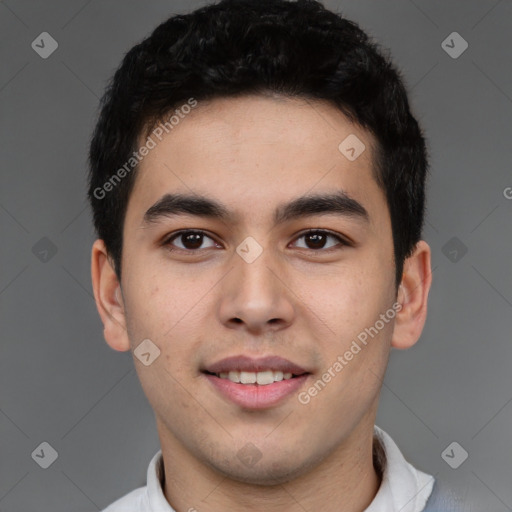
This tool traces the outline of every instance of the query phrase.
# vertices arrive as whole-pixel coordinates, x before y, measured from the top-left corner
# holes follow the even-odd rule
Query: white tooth
[[[273,372],[274,376],[274,381],[279,381],[283,380],[284,375],[282,371],[275,371]]]
[[[270,370],[267,371],[259,372],[256,375],[257,383],[260,385],[266,385],[270,384],[274,382],[274,379],[273,372]]]
[[[254,372],[249,372],[241,371],[240,374],[240,382],[244,384],[247,384],[256,383],[256,373]]]
[[[255,372],[241,372],[237,371],[223,372],[218,374],[220,378],[227,379],[236,383],[249,384],[268,385],[286,379],[291,379],[293,374],[289,372],[285,373],[279,371],[265,370],[267,371]]]
[[[238,383],[240,382],[240,372],[236,371],[230,371],[228,375],[229,380],[233,382]]]

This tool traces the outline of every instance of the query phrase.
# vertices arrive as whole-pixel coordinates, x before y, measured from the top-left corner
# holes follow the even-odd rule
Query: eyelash
[[[347,246],[351,246],[351,243],[340,235],[328,230],[322,229],[310,229],[299,234],[294,240],[295,241],[308,235],[317,234],[326,235],[335,239],[338,241],[338,245],[326,249],[320,248],[321,249],[300,248],[315,252],[325,252],[329,253],[334,250],[338,250],[342,247]],[[208,235],[205,231],[192,229],[188,229],[173,233],[163,241],[162,245],[166,247],[171,251],[175,251],[187,253],[197,253],[205,249],[184,249],[170,246],[173,241],[181,236],[188,234],[197,234],[205,236],[213,241],[217,243],[212,237]]]

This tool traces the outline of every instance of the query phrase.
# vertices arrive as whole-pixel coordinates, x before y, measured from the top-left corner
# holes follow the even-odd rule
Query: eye
[[[300,247],[313,250],[326,249],[331,249],[337,246],[346,246],[350,245],[347,241],[340,236],[329,231],[325,230],[309,230],[298,237],[296,240],[304,239],[306,246]],[[326,241],[330,238],[336,240],[338,243],[326,247]]]
[[[197,230],[188,230],[175,233],[164,241],[162,245],[169,246],[171,250],[176,249],[189,252],[201,249],[214,247],[218,245],[211,237],[207,236],[205,232]],[[209,239],[212,243],[205,247],[201,247],[205,239]],[[181,245],[172,245],[175,240],[181,241]]]
[[[175,250],[187,252],[196,252],[202,249],[220,247],[218,243],[209,236],[204,231],[198,230],[185,230],[173,234],[164,241],[163,245],[169,247],[170,250]],[[295,241],[304,239],[305,243],[302,247],[298,244],[296,247],[317,251],[321,250],[326,251],[337,247],[350,246],[349,242],[340,236],[329,231],[316,229],[317,230],[309,230],[301,234]],[[338,243],[326,244],[329,239],[333,240]],[[209,240],[210,244],[203,246],[205,240]]]

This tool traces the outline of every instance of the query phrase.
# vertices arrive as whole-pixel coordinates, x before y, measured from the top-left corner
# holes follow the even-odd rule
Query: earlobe
[[[397,296],[397,301],[402,306],[396,317],[391,346],[398,349],[407,349],[414,345],[418,340],[425,324],[427,313],[428,294],[430,289],[432,277],[431,270],[431,250],[427,243],[421,239],[417,244],[412,255],[405,260],[403,273]]]
[[[104,336],[107,343],[112,349],[119,351],[126,351],[130,349],[130,344],[126,329],[126,320],[123,300],[119,282],[103,241],[98,239],[94,243],[92,248],[91,263],[91,274],[95,300],[98,311],[104,326]]]

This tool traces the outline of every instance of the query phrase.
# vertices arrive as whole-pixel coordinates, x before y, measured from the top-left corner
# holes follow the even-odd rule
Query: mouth
[[[301,388],[312,373],[285,359],[276,356],[254,359],[244,356],[237,356],[222,360],[200,370],[216,392],[224,399],[245,409],[265,409],[277,406]]]

